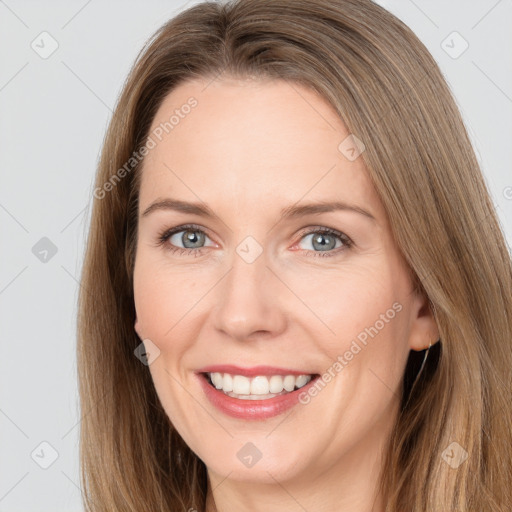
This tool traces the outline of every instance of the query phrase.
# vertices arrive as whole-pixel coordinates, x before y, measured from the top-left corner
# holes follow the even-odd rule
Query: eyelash
[[[313,257],[333,257],[341,252],[351,248],[353,246],[353,242],[348,236],[341,232],[327,227],[317,227],[301,233],[300,240],[306,236],[313,233],[320,233],[338,237],[344,245],[335,250],[323,251],[316,251],[301,249],[302,252],[313,253]],[[177,233],[188,230],[193,231],[199,231],[208,236],[206,232],[199,226],[194,224],[186,224],[169,229],[162,232],[158,235],[157,246],[164,246],[171,236]],[[189,255],[193,253],[196,258],[203,254],[203,248],[194,249],[177,247],[170,245],[165,249],[180,255]]]

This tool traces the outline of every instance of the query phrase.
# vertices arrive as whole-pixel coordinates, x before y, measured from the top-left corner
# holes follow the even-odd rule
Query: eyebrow
[[[282,209],[280,213],[280,220],[302,217],[303,216],[338,211],[352,211],[364,216],[376,222],[376,218],[368,211],[358,206],[349,204],[341,201],[320,201],[320,202],[297,205],[295,204]],[[171,210],[200,216],[208,218],[213,218],[218,216],[206,204],[187,202],[170,198],[154,201],[140,216],[145,217],[155,211],[162,210]]]

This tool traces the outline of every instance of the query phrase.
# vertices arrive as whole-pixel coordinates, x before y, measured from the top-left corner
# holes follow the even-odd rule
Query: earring
[[[413,390],[417,380],[423,370],[426,361],[431,347],[433,342],[429,341],[429,346],[425,353],[425,355],[419,371],[416,376],[411,386],[409,391],[408,396],[406,403],[403,407],[407,407],[408,404],[412,394],[412,390]]]
[[[419,371],[416,377],[415,382],[417,378],[418,378],[422,371],[426,362],[432,343],[433,342],[429,341],[429,346],[425,353],[424,358]]]
[[[433,342],[429,341],[429,346],[425,353],[424,358],[421,365],[420,369],[417,374],[415,378],[411,387],[411,391],[414,386],[421,373],[422,372],[426,362],[432,343]]]

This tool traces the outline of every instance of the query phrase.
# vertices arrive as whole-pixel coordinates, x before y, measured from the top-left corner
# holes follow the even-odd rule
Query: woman
[[[94,191],[94,204],[81,287],[78,334],[80,397],[84,412],[80,443],[83,485],[87,510],[182,511],[302,510],[359,512],[508,511],[512,506],[511,378],[512,358],[512,264],[493,206],[459,112],[435,61],[414,34],[389,12],[367,0],[240,0],[228,4],[202,3],[184,11],[161,28],[139,56],[129,76],[108,129]]]

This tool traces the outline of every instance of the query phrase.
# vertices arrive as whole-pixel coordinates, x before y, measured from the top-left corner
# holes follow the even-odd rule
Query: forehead
[[[206,79],[182,83],[165,98],[152,123],[150,134],[156,144],[146,157],[143,168],[140,194],[141,204],[166,194],[190,200],[200,199],[213,205],[228,198],[239,206],[263,207],[262,198],[267,197],[288,204],[298,201],[306,195],[309,201],[319,198],[324,199],[358,200],[365,204],[373,204],[375,210],[379,207],[378,200],[361,157],[351,161],[338,147],[350,134],[343,122],[331,106],[313,90],[300,85],[279,80],[268,81],[224,79],[219,81]]]

